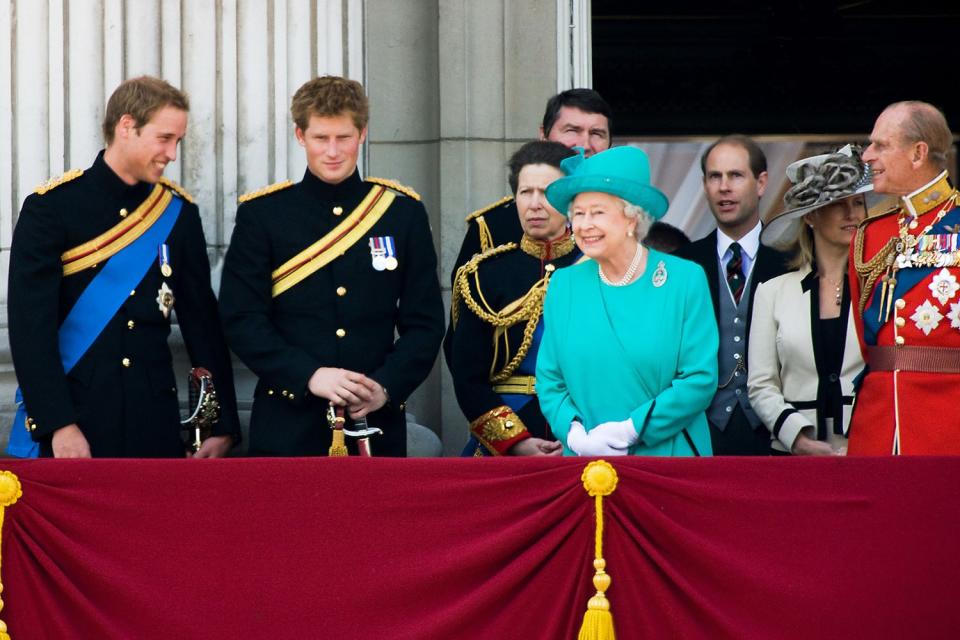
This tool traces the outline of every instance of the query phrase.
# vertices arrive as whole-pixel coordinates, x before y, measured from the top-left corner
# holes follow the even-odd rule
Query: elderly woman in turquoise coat
[[[718,334],[705,274],[698,265],[642,246],[642,239],[653,220],[661,218],[669,207],[665,195],[650,184],[648,156],[639,148],[626,146],[610,149],[586,159],[580,154],[561,163],[566,176],[549,185],[546,196],[556,210],[568,213],[577,245],[589,259],[557,271],[550,284],[544,306],[545,331],[537,363],[536,387],[543,413],[567,455],[596,456],[636,455],[703,456],[712,454],[705,412],[716,390]]]

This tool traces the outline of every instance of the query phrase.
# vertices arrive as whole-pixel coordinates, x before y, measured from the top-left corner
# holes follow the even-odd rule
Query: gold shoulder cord
[[[889,296],[893,295],[891,287],[896,285],[894,279],[891,285],[890,279],[886,274],[893,265],[896,258],[899,238],[891,237],[885,245],[869,260],[864,262],[864,234],[865,227],[861,227],[855,238],[854,257],[854,266],[860,282],[860,295],[858,303],[859,313],[863,313],[877,280],[883,277],[883,297],[886,297],[889,288]],[[885,300],[881,299],[880,303],[882,311]]]
[[[460,300],[481,320],[494,326],[494,355],[490,371],[490,382],[495,383],[502,382],[510,378],[527,354],[532,344],[534,334],[543,310],[543,303],[548,283],[554,270],[548,269],[544,277],[539,280],[520,298],[498,311],[492,309],[483,297],[478,275],[479,264],[484,260],[517,248],[517,243],[506,243],[473,258],[459,269],[455,278],[451,313],[454,328],[459,316]],[[513,357],[509,357],[509,344],[506,335],[509,328],[523,321],[526,322],[521,343]],[[499,343],[502,337],[505,343],[507,364],[498,372],[494,371],[498,359]],[[481,302],[476,300],[470,287],[471,275]]]

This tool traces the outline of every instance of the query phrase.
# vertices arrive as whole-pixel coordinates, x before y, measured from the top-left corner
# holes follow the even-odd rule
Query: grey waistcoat
[[[755,430],[761,422],[752,409],[748,400],[746,363],[747,325],[750,294],[753,284],[753,268],[747,279],[739,304],[735,304],[725,277],[725,270],[721,267],[718,272],[719,322],[718,380],[720,385],[730,382],[724,388],[718,389],[707,412],[709,421],[722,431],[728,423],[735,407],[738,403],[752,426]],[[737,363],[742,360],[742,369],[737,370]]]

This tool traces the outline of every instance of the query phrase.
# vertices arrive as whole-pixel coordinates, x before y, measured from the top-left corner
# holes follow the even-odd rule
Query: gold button
[[[338,216],[342,215],[344,209],[340,206],[336,206],[334,207],[333,207],[332,211],[334,215]]]
[[[344,287],[342,286],[338,286],[336,290],[337,295],[341,297],[346,295],[347,291],[348,290]]]
[[[904,327],[906,323],[905,319],[902,317],[898,317],[895,319],[895,323],[897,327]]]
[[[544,268],[547,273],[551,273],[555,270],[555,266],[552,264],[547,264]]]
[[[897,309],[904,309],[906,305],[906,301],[902,299],[898,299],[895,303]]]
[[[903,345],[905,342],[905,338],[902,336],[897,336],[895,340],[897,345]]]
[[[127,323],[127,327],[131,330],[135,328],[135,323],[133,320],[129,320]]]
[[[270,389],[267,390],[267,395],[274,395],[274,390]]]
[[[514,424],[515,423],[511,420],[506,420],[504,424],[507,429],[513,428]]]
[[[134,296],[136,292],[135,290],[131,290],[130,294],[129,294],[130,296]]]
[[[281,394],[283,397],[287,397],[288,395],[288,391],[284,389],[285,390],[282,390]]]
[[[37,427],[35,421],[31,418],[27,417],[25,423],[26,429],[31,432],[35,431]]]
[[[119,212],[120,217],[125,218],[128,214],[128,210],[125,208],[121,208]]]
[[[129,368],[132,364],[130,359],[126,357],[124,357],[121,362],[122,362],[122,366],[125,367]]]
[[[336,335],[340,338],[341,338],[345,337],[346,333],[345,329],[340,328],[336,330]]]

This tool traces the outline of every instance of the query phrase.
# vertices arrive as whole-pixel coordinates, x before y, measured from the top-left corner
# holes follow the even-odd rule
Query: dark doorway
[[[754,135],[867,135],[882,107],[896,100],[917,99],[931,102],[943,109],[954,129],[960,128],[960,79],[956,71],[957,38],[960,33],[960,3],[953,1],[862,1],[712,2],[681,0],[661,4],[612,0],[592,0],[593,85],[612,104],[617,137],[696,137],[738,132]]]

